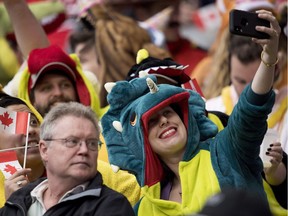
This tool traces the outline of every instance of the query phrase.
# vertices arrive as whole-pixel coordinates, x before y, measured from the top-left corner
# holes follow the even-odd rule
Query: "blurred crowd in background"
[[[31,9],[44,28],[52,44],[57,44],[69,52],[75,51],[75,47],[71,47],[69,40],[70,35],[76,31],[87,32],[90,28],[82,27],[83,22],[78,21],[85,15],[84,11],[92,5],[98,4],[104,7],[109,7],[116,11],[137,21],[139,25],[147,29],[152,39],[155,44],[168,50],[172,58],[182,64],[189,65],[186,71],[189,76],[193,77],[193,72],[201,85],[205,74],[209,72],[205,69],[195,68],[202,59],[214,52],[220,46],[219,39],[221,34],[227,25],[227,17],[230,10],[235,7],[241,8],[241,4],[246,4],[245,1],[233,0],[229,1],[221,0],[217,1],[213,0],[120,0],[63,0],[59,1],[39,0],[27,0]],[[14,76],[23,61],[21,54],[18,49],[15,38],[13,34],[13,29],[3,5],[0,4],[0,45],[0,82],[4,85]],[[279,0],[263,1],[264,2],[271,2],[274,6],[273,10],[282,24],[283,30],[287,24],[287,2]],[[247,5],[252,4],[251,9],[253,9],[253,1]],[[249,10],[249,6],[245,9]]]
[[[90,93],[95,99],[96,108],[90,104],[100,119],[108,106],[107,93],[103,85],[108,82],[114,82],[127,79],[128,72],[135,63],[138,50],[144,48],[149,52],[150,56],[161,59],[170,58],[182,65],[186,66],[185,71],[188,80],[196,80],[202,91],[206,102],[206,109],[217,111],[230,115],[244,87],[251,82],[261,61],[262,46],[252,44],[251,38],[242,38],[232,37],[229,33],[229,13],[233,8],[252,12],[261,9],[270,10],[278,20],[281,29],[274,87],[276,94],[276,101],[268,121],[268,128],[277,131],[283,152],[288,152],[288,139],[287,130],[288,126],[287,101],[287,0],[281,0],[27,0],[30,9],[40,23],[48,37],[50,45],[57,45],[69,54],[75,53],[78,58],[73,59],[75,65]],[[21,87],[26,73],[32,76],[38,73],[31,71],[32,60],[28,61],[29,73],[27,68],[28,50],[21,51],[16,41],[12,23],[2,1],[0,0],[0,83],[7,94],[21,98]],[[99,159],[108,162],[107,152],[99,153]],[[33,64],[37,65],[37,59],[40,55],[36,59],[30,56],[34,60]],[[34,87],[26,83],[30,91]],[[51,55],[52,51],[48,48],[47,54]],[[83,102],[78,91],[79,102]],[[87,85],[86,79],[94,86]],[[36,42],[40,38],[31,38]],[[287,209],[287,203],[281,206]],[[38,112],[43,116],[47,113]],[[56,52],[63,53],[56,48]],[[26,81],[31,79],[26,77]]]

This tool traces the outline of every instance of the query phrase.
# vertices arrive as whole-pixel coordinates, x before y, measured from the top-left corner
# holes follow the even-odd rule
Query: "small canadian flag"
[[[17,159],[16,152],[14,151],[8,151],[6,152],[1,152],[0,155],[0,169],[4,175],[5,177],[5,179],[7,179],[12,175],[18,170],[22,169],[22,168]]]
[[[7,109],[0,107],[0,132],[3,131],[4,131],[11,134],[26,134],[27,132],[27,127],[29,126],[29,122],[28,122],[30,113],[26,112],[20,112],[8,111]]]
[[[26,112],[20,112],[8,111],[7,109],[0,107],[0,133],[19,134],[25,134],[26,136],[26,145],[27,147],[28,130],[30,118],[30,113]],[[22,169],[22,168],[17,159],[16,153],[15,150],[11,151],[11,149],[2,149],[0,153],[0,169],[4,175],[6,179],[13,175],[17,170]],[[26,162],[26,157],[25,157],[24,161]],[[25,155],[26,156],[26,152]]]

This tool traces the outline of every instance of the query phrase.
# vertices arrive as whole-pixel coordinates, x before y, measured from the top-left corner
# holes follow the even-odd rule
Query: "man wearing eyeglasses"
[[[47,171],[47,178],[41,179],[27,185],[13,193],[7,201],[4,207],[0,211],[0,215],[25,215],[29,216],[48,215],[58,216],[63,215],[102,215],[108,216],[111,215],[134,215],[133,209],[125,196],[103,185],[102,175],[97,170],[97,163],[99,136],[99,129],[95,114],[91,109],[79,103],[73,102],[61,104],[53,108],[45,117],[40,130],[40,137],[39,148],[41,156]]]

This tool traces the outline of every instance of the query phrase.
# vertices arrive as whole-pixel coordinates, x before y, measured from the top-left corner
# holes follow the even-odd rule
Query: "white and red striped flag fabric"
[[[14,151],[8,151],[6,152],[1,152],[0,155],[0,169],[4,175],[5,177],[5,179],[7,179],[12,175],[18,170],[22,169],[22,168],[17,159],[16,152]]]
[[[8,111],[7,109],[0,107],[0,133],[19,134],[25,134],[26,136],[26,140],[24,160],[24,167],[25,169],[27,151],[28,137],[28,131],[30,119],[30,113],[26,112],[20,112]],[[7,149],[2,149],[0,152],[0,169],[4,175],[6,179],[8,178],[14,173],[18,170],[22,168],[18,161],[16,154],[17,153],[13,150],[11,152],[11,149],[15,149],[17,148],[11,148]]]
[[[11,134],[25,134],[27,133],[27,129],[29,126],[29,121],[30,113],[26,112],[20,112],[8,111],[7,109],[0,107],[0,132],[3,131],[4,131]]]

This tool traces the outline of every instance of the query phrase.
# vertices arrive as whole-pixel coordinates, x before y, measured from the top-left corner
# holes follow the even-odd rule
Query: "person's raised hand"
[[[272,144],[271,145],[267,150],[267,153],[265,153],[269,156],[271,156],[270,163],[271,161],[271,167],[268,167],[264,169],[264,171],[266,178],[267,182],[272,185],[277,185],[282,183],[285,178],[284,179],[282,178],[286,176],[285,166],[282,161],[283,157],[283,151],[281,145],[281,143],[277,142],[276,142]]]
[[[27,173],[28,175],[31,171],[30,167],[25,169],[19,170],[17,171],[11,176],[7,179],[6,179],[4,184],[5,190],[5,195],[6,201],[10,196],[11,194],[29,183],[29,181],[27,177]]]
[[[270,22],[270,28],[263,26],[256,26],[256,30],[262,32],[266,33],[271,37],[268,39],[260,39],[252,38],[253,41],[259,44],[263,47],[263,51],[266,55],[267,56],[262,56],[262,61],[264,61],[271,65],[273,65],[277,60],[278,47],[279,41],[279,37],[281,30],[281,29],[278,22],[276,18],[272,13],[272,12],[264,10],[259,10],[255,12],[257,13],[259,18],[267,20]]]

